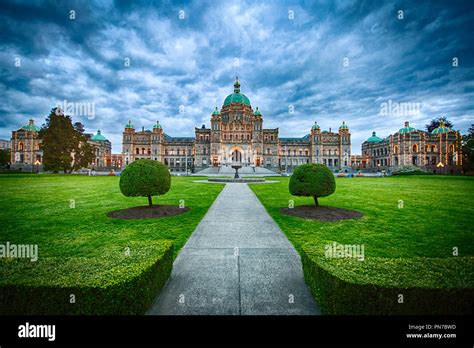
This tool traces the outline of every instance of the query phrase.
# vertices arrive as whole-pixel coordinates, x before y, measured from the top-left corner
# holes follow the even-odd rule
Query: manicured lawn
[[[119,177],[94,177],[67,175],[0,175],[0,244],[29,244],[38,245],[38,259],[35,263],[23,258],[0,258],[0,314],[144,314],[166,282],[172,268],[173,260],[224,186],[194,183],[192,177],[173,177],[170,191],[165,195],[154,199],[155,204],[178,205],[183,202],[191,210],[181,215],[156,219],[130,220],[119,220],[106,217],[110,211],[147,204],[147,198],[126,198],[119,192]],[[72,294],[76,300],[71,302]]]
[[[452,257],[453,247],[459,247],[459,256],[474,256],[474,228],[471,220],[474,215],[474,177],[417,176],[413,177],[362,178],[336,178],[336,191],[333,195],[320,199],[320,204],[362,211],[365,215],[361,220],[348,220],[337,222],[319,222],[280,214],[279,209],[288,206],[290,200],[294,200],[294,205],[313,204],[313,198],[291,196],[288,191],[288,178],[272,178],[280,183],[264,185],[250,185],[267,210],[297,249],[301,249],[302,244],[323,245],[335,241],[342,244],[365,244],[365,256],[392,257],[414,257],[418,256],[446,258]],[[403,201],[403,208],[399,208],[399,200]]]
[[[288,238],[301,254],[305,279],[324,314],[468,314],[474,299],[474,229],[472,223],[474,212],[474,178],[464,177],[420,176],[415,177],[363,178],[338,178],[336,192],[331,196],[320,199],[320,204],[356,210],[366,214],[362,219],[333,222],[322,222],[284,215],[279,211],[293,200],[295,205],[314,204],[311,197],[293,197],[288,192],[288,178],[278,178],[279,183],[264,185],[251,185],[252,189]],[[324,248],[334,242],[344,245],[364,245],[365,259],[326,257]],[[458,247],[458,256],[453,255],[453,247]],[[400,295],[405,297],[400,303]]]
[[[178,216],[156,219],[134,220],[116,220],[105,216],[109,211],[147,204],[147,199],[138,197],[124,197],[120,192],[118,184],[120,177],[93,177],[69,175],[0,175],[0,190],[0,243],[39,244],[39,257],[96,257],[108,252],[119,245],[123,246],[129,242],[167,239],[173,241],[175,257],[179,251],[222,189],[223,185],[211,185],[192,182],[200,178],[184,177],[173,177],[171,189],[166,195],[154,198],[154,204],[178,205],[182,199],[186,206],[192,209],[188,212]]]

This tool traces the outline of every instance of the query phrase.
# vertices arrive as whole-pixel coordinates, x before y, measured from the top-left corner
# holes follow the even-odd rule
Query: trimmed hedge
[[[171,272],[173,260],[173,245],[169,240],[134,242],[126,246],[118,246],[115,252],[95,258],[61,258],[57,257],[47,258],[40,257],[36,263],[25,259],[4,259],[0,261],[0,314],[36,314],[43,315],[74,314],[127,315],[144,314],[149,308],[157,295],[166,282]],[[75,303],[70,302],[72,293],[75,297]],[[126,255],[126,247],[130,248],[130,255]]]
[[[403,166],[397,169],[392,172],[392,175],[396,176],[411,175],[433,175],[433,173],[424,170],[420,168],[415,166],[407,165],[408,166]]]
[[[391,258],[365,257],[365,261],[358,261],[354,259],[332,259],[326,258],[312,248],[304,247],[301,254],[305,279],[324,314],[341,315],[457,315],[471,314],[474,301],[474,257],[454,257],[447,259],[425,258]],[[403,304],[398,303],[400,293],[403,295]]]
[[[325,197],[334,193],[336,188],[336,182],[333,174],[329,168],[322,164],[312,163],[308,163],[296,167],[289,181],[289,191],[291,195],[298,196],[310,196],[314,197],[315,204],[318,205],[318,197]]]

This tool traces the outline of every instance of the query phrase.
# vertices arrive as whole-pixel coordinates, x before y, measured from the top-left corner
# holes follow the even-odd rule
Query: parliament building
[[[333,170],[350,169],[351,136],[348,126],[343,122],[337,132],[322,131],[316,122],[305,136],[298,138],[280,138],[278,128],[268,129],[263,126],[263,115],[257,106],[254,110],[248,97],[241,92],[239,80],[235,80],[233,93],[226,97],[220,110],[216,107],[210,116],[210,129],[204,125],[200,128],[195,128],[195,137],[173,137],[165,133],[158,120],[151,130],[147,129],[136,130],[130,120],[123,132],[123,162],[124,166],[137,159],[146,158],[159,161],[169,166],[172,171],[192,171],[196,172],[209,168],[215,168],[214,172],[218,173],[220,168],[236,163],[251,168],[255,173],[257,168],[264,168],[277,172],[291,171],[295,167],[304,163],[323,163]]]

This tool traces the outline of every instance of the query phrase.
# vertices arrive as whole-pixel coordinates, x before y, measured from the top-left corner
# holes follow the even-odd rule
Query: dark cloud
[[[239,75],[243,91],[264,114],[266,126],[280,128],[281,136],[301,136],[307,133],[315,120],[325,129],[336,129],[344,119],[349,124],[353,137],[353,153],[360,153],[360,144],[374,130],[383,137],[396,130],[408,119],[420,129],[432,118],[447,115],[458,129],[465,131],[474,120],[474,49],[471,43],[474,32],[474,9],[471,1],[396,1],[392,2],[339,0],[330,2],[200,1],[4,1],[0,6],[0,138],[6,138],[32,116],[39,125],[57,102],[95,103],[95,118],[79,115],[73,119],[84,123],[88,132],[100,128],[113,143],[114,152],[121,152],[121,131],[128,119],[132,119],[136,127],[150,127],[159,119],[168,134],[179,136],[191,136],[195,126],[208,122],[210,113],[231,92],[234,75]],[[421,114],[380,116],[381,104],[388,101],[421,103]],[[403,11],[404,19],[397,19],[399,9]],[[453,67],[452,59],[458,59],[459,67]],[[70,19],[70,10],[75,11],[75,19]],[[21,66],[14,66],[19,58]]]

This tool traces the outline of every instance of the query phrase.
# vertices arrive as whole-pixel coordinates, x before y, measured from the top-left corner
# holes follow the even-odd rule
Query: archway
[[[235,163],[241,163],[242,161],[242,153],[238,150],[234,150],[232,153],[232,162]]]

